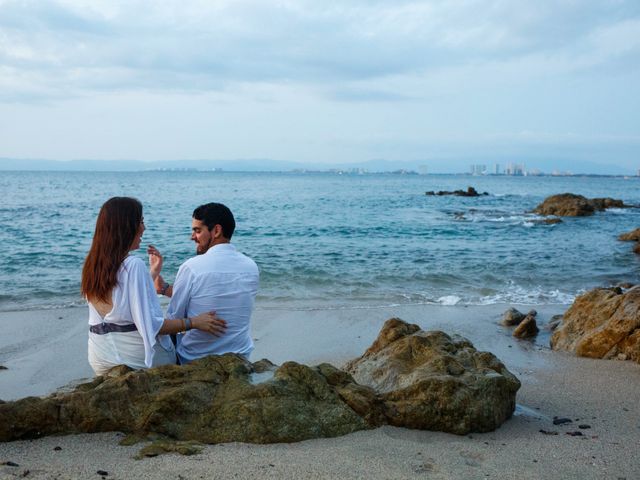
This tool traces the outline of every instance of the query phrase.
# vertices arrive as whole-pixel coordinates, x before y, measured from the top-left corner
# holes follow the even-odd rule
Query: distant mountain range
[[[283,161],[268,159],[204,160],[141,161],[137,160],[73,160],[65,161],[57,160],[0,158],[0,170],[9,171],[132,171],[159,170],[215,170],[246,172],[251,171],[274,172],[284,172],[298,170],[317,171],[361,169],[370,172],[391,172],[401,170],[417,171],[421,173],[469,173],[471,165],[484,164],[490,172],[494,164],[499,164],[502,172],[507,162],[503,159],[473,158],[439,159],[427,159],[420,161],[394,161],[381,159],[359,162],[334,164],[330,163],[310,163]],[[524,164],[528,170],[538,170],[543,173],[562,172],[570,172],[574,174],[618,175],[637,175],[637,170],[616,165],[605,165],[593,162],[582,161],[574,161],[563,159],[513,159],[511,163]]]

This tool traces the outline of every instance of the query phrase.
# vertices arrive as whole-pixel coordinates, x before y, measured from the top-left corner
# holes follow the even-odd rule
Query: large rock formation
[[[626,207],[622,200],[618,200],[610,198],[599,198],[589,199],[583,196],[570,193],[564,193],[548,197],[539,205],[532,212],[542,215],[571,216],[586,216],[594,214],[595,211],[601,211],[606,209],[615,207],[619,208]]]
[[[13,402],[0,402],[0,441],[33,438],[53,434],[113,431],[142,435],[153,432],[179,440],[193,440],[205,443],[238,442],[266,443],[299,441],[312,438],[337,436],[387,423],[412,428],[441,430],[459,434],[495,429],[511,415],[515,407],[515,394],[521,384],[492,353],[476,351],[468,340],[438,332],[425,332],[398,319],[388,320],[376,341],[364,356],[348,365],[362,384],[356,383],[351,375],[328,364],[310,367],[289,361],[278,368],[265,359],[253,364],[235,355],[211,356],[184,366],[168,366],[136,371],[120,366],[70,392],[53,394],[45,398],[30,397]]]
[[[580,356],[596,358],[611,358],[630,359],[640,363],[640,286],[636,286],[625,292],[619,288],[598,288],[590,291],[578,297],[564,315],[561,324],[555,329],[551,338],[551,347],[556,350],[562,349],[573,352]]]
[[[0,440],[24,439],[53,434],[112,431],[141,434],[153,432],[181,440],[195,440],[205,443],[215,443],[236,441],[259,443],[290,442],[313,438],[336,436],[367,428],[369,424],[344,402],[319,370],[289,361],[277,369],[266,362],[252,364],[234,355],[208,357],[184,366],[166,366],[133,372],[123,366],[112,369],[108,377],[97,377],[93,382],[81,385],[71,393],[58,393],[43,399],[31,397],[0,405]]]
[[[359,384],[371,387],[380,395],[388,422],[393,425],[418,429],[439,430],[461,434],[473,431],[483,432],[493,430],[510,417],[515,407],[515,395],[521,384],[495,356],[488,352],[478,352],[469,341],[459,336],[451,337],[440,331],[424,332],[416,325],[408,324],[398,319],[390,319],[385,324],[377,339],[363,356],[348,363],[345,368]]]

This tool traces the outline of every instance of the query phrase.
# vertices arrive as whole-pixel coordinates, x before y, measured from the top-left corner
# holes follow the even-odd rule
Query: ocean
[[[99,207],[111,196],[134,196],[143,202],[146,231],[141,244],[155,244],[165,256],[164,277],[171,282],[180,264],[196,252],[190,237],[191,213],[196,206],[213,201],[225,203],[235,213],[237,229],[231,242],[256,261],[262,273],[258,304],[353,306],[412,304],[470,305],[501,303],[524,304],[567,304],[588,288],[640,281],[640,256],[633,254],[631,244],[616,240],[619,234],[640,227],[640,209],[611,209],[590,217],[566,218],[556,226],[537,222],[542,218],[529,212],[547,196],[568,191],[590,197],[610,196],[640,206],[640,177],[518,177],[496,176],[305,173],[251,173],[172,171],[133,172],[0,172],[0,311],[64,307],[84,304],[79,292],[81,266],[89,248]],[[469,185],[490,195],[473,198],[425,195],[425,191],[466,189]],[[143,248],[134,254],[146,259]]]

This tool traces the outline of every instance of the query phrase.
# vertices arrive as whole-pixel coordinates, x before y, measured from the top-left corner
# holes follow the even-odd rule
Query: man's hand
[[[226,321],[223,319],[216,316],[215,311],[207,312],[191,318],[192,327],[211,334],[218,337],[222,336],[226,330]]]
[[[150,274],[155,283],[162,269],[163,263],[163,258],[161,254],[157,248],[152,245],[148,245],[147,252],[149,256]]]

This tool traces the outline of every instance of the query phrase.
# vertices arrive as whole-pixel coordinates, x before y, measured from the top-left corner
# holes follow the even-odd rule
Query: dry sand
[[[312,365],[325,361],[338,365],[362,353],[371,343],[386,319],[395,316],[420,325],[425,329],[438,329],[468,337],[477,348],[495,353],[522,382],[516,415],[495,432],[465,436],[386,427],[336,438],[275,445],[228,444],[205,446],[202,453],[189,457],[172,454],[140,460],[132,459],[142,445],[119,447],[120,433],[74,435],[0,444],[0,463],[10,461],[20,466],[0,465],[0,478],[101,478],[97,470],[108,471],[107,479],[161,478],[188,479],[211,478],[412,478],[449,479],[517,478],[526,479],[640,479],[640,461],[636,458],[640,440],[640,365],[627,362],[582,359],[548,349],[548,334],[543,331],[535,342],[517,341],[497,322],[506,305],[454,307],[424,305],[358,308],[308,308],[303,305],[264,305],[259,305],[254,317],[255,350],[251,360],[267,357],[277,364],[289,359]],[[0,363],[9,369],[0,371],[0,398],[8,400],[30,395],[44,395],[67,383],[92,375],[86,361],[86,309],[74,309],[0,313]],[[564,306],[537,307],[539,323],[546,323],[552,315],[564,311]],[[554,426],[553,416],[572,418],[572,423]],[[581,432],[581,436],[569,436],[567,432]],[[558,433],[546,435],[539,430]]]

